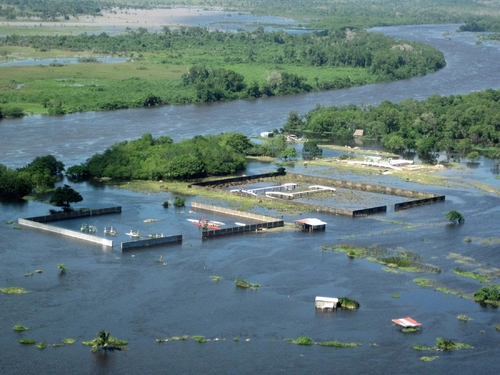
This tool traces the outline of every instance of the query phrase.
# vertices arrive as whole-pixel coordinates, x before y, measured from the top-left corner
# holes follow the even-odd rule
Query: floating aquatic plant
[[[341,347],[339,348],[354,347],[359,346],[362,344],[353,342],[351,343],[347,343],[336,341],[332,341],[330,342],[318,342],[317,345],[329,347]]]
[[[203,343],[207,342],[207,341],[204,336],[192,336],[192,339],[199,343]]]
[[[393,294],[395,293],[391,294],[391,298],[399,299],[402,297],[398,294]]]
[[[401,330],[404,333],[410,333],[415,332],[420,330],[419,328],[415,327],[406,327]]]
[[[421,361],[426,362],[430,362],[434,360],[439,358],[439,356],[424,356],[420,358]]]
[[[466,315],[458,315],[457,318],[458,320],[466,322],[472,320],[474,320]]]
[[[73,344],[77,341],[74,339],[69,338],[65,338],[61,341],[65,344]]]
[[[6,288],[0,288],[0,292],[7,294],[24,294],[29,293],[28,291],[21,287],[10,287]]]
[[[300,337],[299,337],[295,340],[292,342],[298,345],[313,345],[313,342],[311,338],[302,336]]]
[[[352,309],[356,309],[360,307],[360,305],[357,301],[349,299],[350,298],[344,297],[340,297],[338,300],[339,303],[342,308]]]
[[[47,344],[43,342],[39,342],[41,343],[37,344],[37,346],[39,349],[43,349],[46,348]]]
[[[86,341],[82,342],[83,345],[92,346],[91,351],[96,352],[101,349],[106,351],[111,350],[125,350],[128,342],[124,340],[120,340],[110,336],[109,332],[103,330],[98,333],[96,338],[90,341]]]
[[[210,276],[210,278],[214,281],[219,281],[223,278],[221,276],[217,276],[213,275],[215,276]]]
[[[14,331],[25,331],[29,328],[21,325],[15,325],[13,328]]]
[[[62,263],[59,263],[57,266],[57,267],[60,271],[60,273],[65,273],[67,269],[66,265]]]
[[[21,339],[18,341],[22,344],[29,345],[31,344],[35,344],[36,341],[32,339]]]
[[[235,282],[238,287],[244,288],[257,289],[260,285],[261,284],[251,283],[247,282],[241,279],[236,279]]]

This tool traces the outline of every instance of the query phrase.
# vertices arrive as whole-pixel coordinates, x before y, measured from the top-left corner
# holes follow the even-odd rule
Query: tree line
[[[385,101],[376,106],[369,105],[317,106],[303,116],[294,111],[291,112],[282,130],[312,138],[327,138],[342,144],[352,143],[354,130],[363,129],[366,138],[380,141],[388,150],[398,153],[414,151],[424,160],[433,161],[439,151],[456,152],[466,155],[474,149],[488,150],[488,156],[500,159],[500,90],[489,89],[464,95],[441,96],[435,95],[422,101],[407,99],[399,103]]]
[[[381,34],[349,29],[333,30],[297,35],[280,32],[267,33],[261,28],[250,32],[233,33],[216,31],[210,32],[202,27],[173,29],[166,28],[160,33],[150,33],[145,29],[140,29],[116,36],[110,36],[104,33],[97,35],[62,35],[58,36],[36,35],[29,36],[11,35],[0,38],[0,46],[19,46],[47,50],[53,49],[131,55],[135,53],[156,53],[138,67],[134,65],[131,69],[146,69],[154,63],[157,77],[153,82],[137,77],[125,78],[121,75],[89,84],[77,82],[80,76],[72,70],[66,78],[67,84],[37,78],[33,86],[23,77],[17,82],[15,74],[4,82],[0,98],[4,104],[0,110],[0,117],[14,117],[23,115],[23,109],[16,107],[22,103],[33,103],[48,109],[48,114],[60,114],[93,110],[108,110],[164,104],[173,104],[263,97],[342,88],[383,81],[403,79],[436,71],[445,65],[443,54],[433,47],[419,43],[399,41]],[[187,73],[164,77],[160,66],[176,65],[183,66],[188,65]],[[34,72],[43,68],[31,67],[21,72]],[[355,69],[353,77],[342,71],[346,69]],[[332,74],[323,74],[325,69],[331,69]],[[317,72],[322,77],[310,79]],[[15,83],[23,83],[21,91]],[[299,72],[310,75],[308,79]]]

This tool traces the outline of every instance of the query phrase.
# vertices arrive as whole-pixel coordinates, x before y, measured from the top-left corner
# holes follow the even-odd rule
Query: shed
[[[264,138],[274,137],[274,133],[273,132],[265,131],[266,132],[262,132],[261,131],[260,136]]]
[[[407,318],[393,319],[392,318],[392,322],[396,324],[405,328],[413,328],[420,327],[424,326],[420,323],[409,317],[405,317]]]
[[[300,226],[303,230],[311,232],[312,231],[324,230],[326,229],[326,225],[327,223],[315,218],[305,218],[307,219],[294,220],[296,226]]]
[[[336,309],[339,301],[338,298],[325,297],[317,296],[315,299],[315,307],[318,309]]]
[[[364,134],[364,130],[362,129],[356,129],[353,135],[355,138],[358,137],[362,137]]]

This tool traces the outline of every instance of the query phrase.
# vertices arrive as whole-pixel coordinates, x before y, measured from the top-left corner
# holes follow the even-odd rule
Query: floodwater
[[[353,178],[447,195],[445,202],[366,218],[351,218],[313,213],[283,216],[287,224],[300,217],[316,217],[327,222],[326,232],[308,233],[291,230],[268,231],[202,241],[199,229],[185,219],[200,216],[189,212],[189,202],[203,199],[187,196],[187,209],[163,208],[161,203],[174,197],[169,193],[139,194],[107,186],[95,186],[85,183],[73,185],[85,198],[78,206],[99,207],[122,205],[123,213],[84,219],[101,232],[105,226],[117,228],[116,244],[130,239],[123,234],[131,229],[145,233],[184,234],[183,244],[121,252],[118,246],[108,249],[26,228],[17,230],[5,222],[47,213],[49,206],[41,201],[0,205],[0,287],[22,286],[31,292],[23,295],[0,294],[0,366],[2,374],[147,374],[170,373],[242,374],[309,373],[434,374],[494,374],[500,335],[493,325],[500,322],[497,308],[483,307],[470,300],[417,286],[412,280],[417,276],[435,280],[436,285],[470,295],[483,284],[454,274],[453,270],[458,267],[473,271],[500,268],[499,197],[471,188],[436,187],[397,180],[386,175],[350,176],[344,173],[333,178]],[[316,104],[375,103],[385,100],[399,101],[410,96],[421,99],[435,93],[449,95],[500,86],[498,66],[499,45],[476,45],[472,35],[453,35],[454,26],[414,26],[383,29],[387,33],[404,38],[419,38],[444,50],[449,65],[433,75],[397,82],[335,91],[260,100],[69,115],[60,117],[35,116],[0,122],[0,162],[14,168],[30,162],[35,156],[51,153],[68,165],[79,163],[117,141],[136,138],[146,131],[156,136],[169,135],[177,140],[195,135],[237,130],[250,135],[282,125],[291,109],[304,113]],[[347,258],[344,254],[322,250],[322,246],[341,243],[412,251],[421,255],[426,262],[442,269],[440,274],[389,273],[368,260]],[[130,342],[128,351],[92,354],[80,341],[90,340],[102,329]],[[362,304],[358,311],[315,312],[314,296],[347,296]],[[437,336],[472,345],[472,349],[450,352],[417,352],[409,346],[415,343],[434,346]],[[476,167],[454,173],[458,180],[474,179],[500,186],[487,159]],[[310,336],[315,342],[335,340],[362,344],[352,349],[294,345],[284,339]],[[391,325],[391,319],[410,316],[424,324],[422,332],[406,335]],[[192,340],[157,343],[156,340],[179,335],[202,335],[211,341],[201,344]],[[453,209],[465,215],[465,225],[450,225],[443,215]],[[289,170],[326,176],[333,172],[318,168],[306,169],[298,164]],[[238,289],[233,282],[238,278],[262,285],[256,290]],[[19,344],[19,338],[30,338],[50,344],[44,349]],[[245,174],[273,170],[273,165],[251,164]],[[77,339],[75,344],[52,348],[64,338]],[[229,225],[233,218],[204,214]],[[83,219],[59,224],[78,229]],[[30,328],[21,333],[11,330],[17,323]],[[440,357],[429,364],[420,360],[423,355]],[[474,319],[465,323],[456,318],[461,313]],[[67,272],[61,275],[56,265],[65,263]],[[264,214],[278,216],[282,213],[260,210]],[[211,280],[212,274],[223,277],[218,283]],[[23,276],[38,269],[44,272]],[[161,220],[146,224],[145,219]],[[156,261],[161,255],[165,264]]]
[[[5,62],[0,62],[0,68],[6,66],[29,66],[40,65],[61,64],[65,65],[74,64],[81,64],[82,62],[78,61],[78,58],[57,58],[53,59],[34,59],[16,60]],[[97,57],[98,62],[107,63],[117,63],[124,62],[128,59],[119,57]]]

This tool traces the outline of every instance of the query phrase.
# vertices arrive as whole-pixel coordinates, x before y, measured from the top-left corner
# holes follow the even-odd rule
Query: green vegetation
[[[439,350],[448,351],[462,349],[469,349],[473,347],[468,344],[460,343],[453,342],[455,341],[440,338],[436,338],[436,344],[434,347],[430,347],[418,344],[412,345],[412,348],[416,350],[423,351]]]
[[[292,342],[298,345],[313,345],[313,343],[312,339],[308,337],[301,336]]]
[[[199,27],[172,30],[165,28],[160,32],[149,32],[143,28],[115,36],[104,33],[97,35],[9,35],[0,39],[0,49],[6,51],[21,47],[30,54],[48,51],[61,55],[71,51],[76,55],[86,54],[117,55],[131,57],[135,62],[115,64],[88,64],[53,66],[4,67],[6,78],[0,80],[0,97],[4,117],[22,116],[26,112],[44,113],[53,115],[96,110],[109,110],[156,105],[266,97],[312,91],[336,89],[384,81],[408,78],[436,71],[445,65],[443,54],[433,47],[413,42],[402,42],[378,33],[370,33],[361,29],[327,29],[317,33],[294,34],[283,32],[265,32],[260,28],[254,31],[233,33],[207,30]]]
[[[360,305],[357,301],[349,299],[350,298],[344,297],[340,297],[338,300],[339,303],[342,308],[351,309],[357,309],[361,306]]]
[[[411,333],[415,332],[420,331],[420,328],[414,327],[406,327],[402,329],[401,332],[406,333]]]
[[[496,285],[489,287],[483,287],[474,293],[474,300],[477,302],[494,305],[495,306],[499,306],[500,304],[500,293],[498,288]]]
[[[35,340],[31,339],[21,339],[18,341],[22,344],[28,345],[35,344],[36,342]]]
[[[0,164],[0,199],[9,200],[17,200],[22,198],[30,193],[34,190],[38,192],[44,192],[53,188],[64,168],[64,164],[51,155],[40,157],[36,157],[30,164],[18,169],[12,169]]]
[[[458,212],[453,210],[454,211],[450,211],[445,215],[447,219],[454,223],[463,223],[465,220],[462,214]]]
[[[174,200],[174,207],[184,207],[185,205],[186,200],[187,199],[176,196]]]
[[[80,193],[79,193],[65,183],[63,187],[57,187],[53,192],[50,199],[50,203],[56,206],[63,207],[66,209],[70,208],[71,203],[82,202],[83,198]]]
[[[364,248],[356,247],[350,244],[340,244],[333,246],[322,246],[322,250],[332,250],[346,253],[349,258],[365,258],[368,260],[386,265],[391,268],[396,268],[410,272],[421,272],[425,271],[439,273],[440,269],[434,266],[428,264],[424,264],[421,256],[420,255],[410,251],[396,251],[375,246]]]
[[[41,342],[37,344],[37,346],[39,349],[43,349],[47,347],[47,344],[43,342]]]
[[[399,103],[384,101],[377,106],[359,105],[350,105],[326,107],[318,105],[304,116],[300,116],[295,112],[291,112],[288,120],[284,125],[283,130],[299,135],[306,134],[308,138],[328,138],[338,142],[348,143],[353,141],[353,129],[363,129],[366,138],[379,140],[390,151],[398,153],[413,149],[424,162],[435,163],[438,151],[458,152],[464,155],[468,154],[472,148],[488,147],[497,151],[500,131],[496,126],[496,114],[500,99],[500,90],[489,90],[447,97],[435,95],[421,101],[406,99]],[[463,217],[457,216],[456,221],[463,222]]]
[[[439,358],[439,356],[423,356],[419,359],[424,362],[429,362],[434,361],[434,360]]]
[[[245,288],[249,288],[255,290],[259,287],[260,287],[260,284],[252,283],[250,283],[241,279],[237,279],[236,278],[235,283],[237,287]]]
[[[100,154],[95,154],[79,167],[79,176],[86,176],[98,178],[108,177],[117,180],[128,180],[132,179],[151,180],[175,179],[180,180],[199,178],[210,176],[220,176],[234,173],[246,167],[245,153],[259,151],[260,147],[251,143],[247,136],[237,133],[223,133],[217,135],[197,136],[191,139],[185,139],[178,143],[174,143],[170,137],[164,136],[154,139],[151,134],[145,134],[139,139],[131,141],[126,141],[115,144]],[[69,167],[67,173],[74,172],[73,167]],[[179,203],[181,198],[176,197],[174,204]]]
[[[27,327],[20,325],[15,325],[13,328],[14,331],[24,331],[28,329]]]
[[[434,281],[429,279],[423,278],[416,278],[412,280],[414,281],[413,282],[422,287],[429,288],[429,287],[433,287],[434,283]]]
[[[199,343],[203,343],[207,342],[207,339],[206,341],[205,336],[192,336],[191,338],[195,341]]]
[[[329,342],[317,342],[317,345],[329,347],[339,347],[343,348],[348,347],[354,347],[359,346],[362,344],[353,342],[351,343],[347,343],[336,341],[331,341]]]
[[[399,299],[402,297],[398,294],[391,294],[391,298]]]
[[[61,274],[66,272],[67,268],[65,264],[61,263],[57,265],[57,267],[59,270]]]
[[[125,350],[128,342],[123,340],[119,340],[115,338],[110,336],[109,332],[103,330],[98,333],[96,338],[90,341],[81,342],[83,345],[92,346],[91,351],[96,352],[100,350],[108,351],[119,350]]]
[[[64,344],[69,345],[73,344],[77,341],[74,339],[69,338],[65,338],[62,341]]]
[[[460,276],[474,279],[480,282],[481,283],[485,283],[490,281],[490,277],[476,273],[476,272],[467,271],[460,268],[454,268],[454,273]]]
[[[24,294],[29,293],[28,291],[21,287],[9,287],[5,288],[0,288],[0,292],[7,294]]]
[[[210,276],[210,278],[214,281],[219,281],[223,278],[220,276],[219,276],[213,275],[215,276]]]
[[[474,320],[466,315],[460,314],[462,315],[458,315],[457,318],[458,320],[466,322],[472,320]]]

